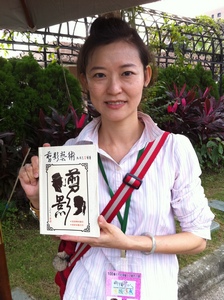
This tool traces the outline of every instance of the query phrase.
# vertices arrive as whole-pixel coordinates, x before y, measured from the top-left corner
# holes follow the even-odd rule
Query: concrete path
[[[196,299],[199,300],[220,300],[224,299],[224,281],[222,281],[218,284],[214,285],[214,287],[208,291],[206,292],[201,296]]]
[[[33,297],[26,294],[23,290],[19,288],[16,288],[12,290],[12,299],[15,300],[35,300],[35,298],[33,298]]]
[[[224,243],[220,248],[215,250],[212,254],[206,256],[186,267],[181,270],[179,276],[179,300],[197,300],[201,297],[206,293],[214,288],[224,281]],[[224,293],[221,298],[217,297],[218,298],[210,298],[217,300],[224,300]],[[206,299],[201,298],[200,300],[205,300]]]

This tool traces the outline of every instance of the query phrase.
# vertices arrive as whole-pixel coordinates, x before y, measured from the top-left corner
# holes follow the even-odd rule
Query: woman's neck
[[[135,121],[131,122],[122,122],[122,124],[114,122],[113,123],[105,122],[103,119],[101,126],[99,130],[99,140],[98,138],[99,147],[109,154],[115,161],[119,163],[124,156],[126,155],[141,136],[144,129],[144,124],[140,120],[136,119]]]

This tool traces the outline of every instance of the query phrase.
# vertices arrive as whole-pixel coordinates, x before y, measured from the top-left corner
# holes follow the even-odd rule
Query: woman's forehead
[[[107,45],[102,45],[97,47],[91,54],[88,59],[88,64],[97,63],[104,61],[117,61],[121,58],[122,64],[131,64],[134,58],[135,59],[140,60],[140,58],[138,50],[135,45],[129,43],[124,41],[116,41],[118,42],[114,42]]]
[[[118,40],[113,42],[112,42],[108,44],[105,44],[97,46],[92,52],[91,52],[93,56],[93,54],[99,52],[112,52],[116,50],[123,50],[121,51],[127,50],[134,49],[132,50],[138,51],[138,47],[134,44],[126,41],[124,40]]]

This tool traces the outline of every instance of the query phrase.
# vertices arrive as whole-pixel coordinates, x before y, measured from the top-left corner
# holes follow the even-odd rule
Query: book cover
[[[98,189],[98,173],[97,152],[96,145],[86,145],[63,146],[45,147],[39,147],[39,180],[40,202],[40,233],[50,235],[61,235],[66,234],[80,236],[99,237],[100,231],[97,221],[99,214]]]

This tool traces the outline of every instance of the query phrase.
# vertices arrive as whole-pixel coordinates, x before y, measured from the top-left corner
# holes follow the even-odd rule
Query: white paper
[[[40,196],[40,233],[50,235],[59,235],[66,234],[80,236],[99,237],[100,231],[97,221],[99,214],[98,185],[98,175],[97,150],[95,145],[76,145],[74,146],[39,147],[39,174]]]

